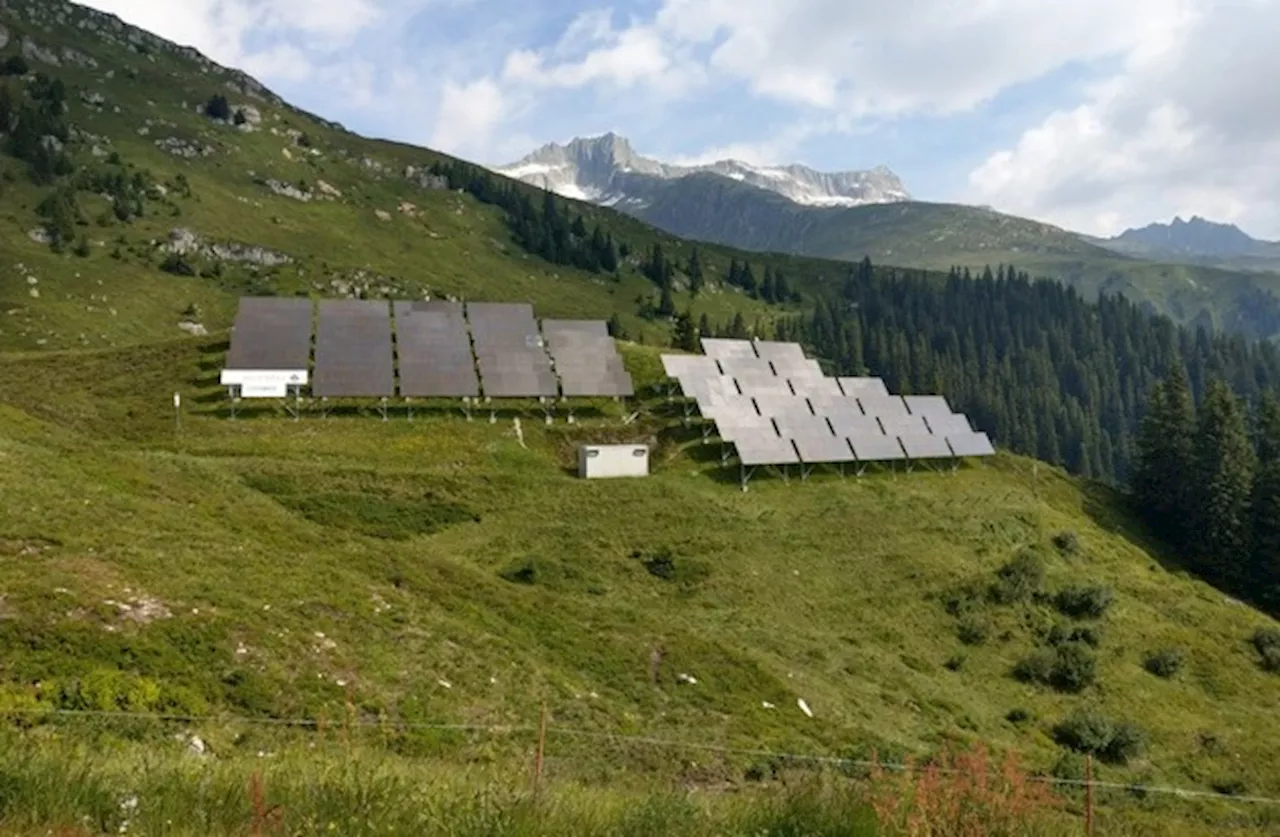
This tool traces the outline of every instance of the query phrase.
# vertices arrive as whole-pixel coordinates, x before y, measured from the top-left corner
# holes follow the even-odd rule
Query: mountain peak
[[[1140,228],[1131,228],[1112,239],[1113,243],[1151,253],[1220,257],[1256,255],[1267,247],[1266,243],[1252,238],[1235,225],[1211,221],[1199,215],[1193,215],[1186,221],[1178,214],[1168,224],[1156,222]]]
[[[642,209],[656,185],[700,173],[715,175],[784,196],[799,204],[818,206],[849,206],[910,200],[910,196],[898,176],[883,163],[867,171],[821,172],[800,164],[777,166],[756,166],[737,159],[723,159],[708,164],[687,166],[669,164],[637,154],[627,138],[611,131],[596,136],[576,137],[564,144],[550,142],[515,163],[498,167],[494,171],[576,199],[587,200],[624,209]]]

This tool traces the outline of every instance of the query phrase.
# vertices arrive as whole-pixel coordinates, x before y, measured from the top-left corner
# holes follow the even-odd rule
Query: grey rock
[[[56,137],[52,135],[43,135],[40,139],[40,145],[50,152],[57,153],[62,151],[63,147],[63,143]]]
[[[271,191],[278,195],[291,198],[298,201],[307,202],[313,200],[314,196],[312,192],[299,189],[296,185],[273,179],[267,179],[265,184]]]
[[[24,58],[56,66],[60,66],[61,62],[57,54],[51,50],[43,48],[35,41],[29,37],[23,37],[21,45],[21,51]]]
[[[34,242],[47,245],[52,243],[53,238],[45,227],[36,227],[28,231],[28,237]]]
[[[101,106],[105,104],[105,97],[100,92],[81,91],[80,97],[84,103],[93,106]]]
[[[64,46],[61,50],[61,57],[65,62],[87,68],[94,69],[98,68],[98,62],[92,57],[84,53],[69,47]]]
[[[206,327],[199,323],[186,321],[178,322],[178,328],[187,333],[194,336],[206,336],[208,333]]]
[[[8,44],[10,37],[8,29],[0,23],[0,49],[2,49]]]

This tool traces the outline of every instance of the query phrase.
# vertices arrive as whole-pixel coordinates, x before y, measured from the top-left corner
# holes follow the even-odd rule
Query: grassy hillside
[[[1121,293],[1185,324],[1202,324],[1266,339],[1280,333],[1280,307],[1273,295],[1280,292],[1280,274],[1202,265],[1150,261],[1118,254],[1056,227],[979,208],[950,204],[907,203],[846,208],[803,207],[775,194],[707,173],[669,182],[657,190],[651,204],[638,213],[647,221],[678,234],[756,250],[795,253],[814,257],[856,261],[868,256],[877,263],[944,270],[954,265],[975,268],[1009,263],[1034,275],[1063,280],[1090,298],[1098,293]]]
[[[384,718],[406,722],[533,725],[544,701],[558,726],[581,732],[633,733],[722,746],[829,754],[908,754],[975,739],[1023,752],[1034,767],[1070,775],[1080,767],[1054,741],[1056,726],[1081,708],[1138,725],[1150,744],[1126,764],[1101,767],[1108,780],[1280,794],[1275,717],[1280,693],[1248,639],[1269,620],[1178,572],[1166,557],[1151,554],[1113,496],[1008,455],[958,472],[760,480],[744,495],[710,449],[668,417],[663,400],[645,402],[641,422],[623,428],[615,405],[573,427],[524,416],[521,445],[510,415],[468,422],[446,410],[383,422],[369,415],[290,420],[271,411],[229,421],[215,386],[224,343],[188,339],[142,349],[4,356],[0,361],[0,481],[13,501],[0,508],[0,709],[97,709],[288,718]],[[650,748],[561,736],[554,773],[562,779],[615,782],[634,770],[697,782],[741,782],[759,759],[710,754],[671,761]],[[1094,629],[1097,680],[1075,694],[1020,681],[1010,674],[1021,659],[1051,646],[1053,626]],[[602,439],[646,440],[656,445],[652,478],[591,484],[571,476],[575,442]],[[404,731],[387,738],[394,751],[458,761],[522,759],[528,742]],[[1155,797],[1143,803],[1164,818],[1245,823],[1259,811]],[[1102,619],[1072,620],[1054,610],[1053,595],[1077,585],[1100,585],[1115,597]],[[226,754],[261,749],[272,734],[206,722],[193,727]],[[1001,567],[1030,554],[1044,562],[1044,582],[1021,579],[1022,593],[988,593]],[[1185,665],[1168,681],[1143,669],[1146,654],[1177,648]],[[656,355],[630,347],[628,361],[641,384],[657,378]],[[164,727],[121,731],[179,751]],[[648,679],[651,651],[666,647],[656,687]],[[189,405],[178,428],[168,401],[173,390]],[[810,721],[795,706],[802,697],[816,714]]]

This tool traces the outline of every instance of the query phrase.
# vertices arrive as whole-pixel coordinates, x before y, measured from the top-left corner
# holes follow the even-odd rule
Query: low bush
[[[1098,648],[1102,643],[1103,634],[1101,628],[1091,625],[1073,625],[1057,623],[1050,630],[1046,638],[1048,644],[1055,647],[1072,642],[1085,644],[1093,648]]]
[[[1147,654],[1143,662],[1143,667],[1153,675],[1166,679],[1174,677],[1182,668],[1184,661],[1183,652],[1179,649],[1164,649]]]
[[[1264,670],[1275,673],[1280,673],[1280,629],[1272,628],[1261,628],[1256,631],[1251,640],[1261,657]]]
[[[964,645],[977,646],[984,644],[990,637],[990,625],[986,620],[975,616],[967,616],[961,619],[957,627],[957,636]]]
[[[1009,722],[1015,724],[1021,724],[1031,720],[1033,716],[1031,712],[1024,708],[1019,707],[1011,710],[1006,714],[1005,719]]]
[[[1079,535],[1072,530],[1065,530],[1055,535],[1052,540],[1053,545],[1061,553],[1065,555],[1074,555],[1078,553],[1080,549]]]
[[[1110,588],[1100,585],[1084,585],[1064,588],[1056,596],[1054,602],[1058,610],[1068,617],[1082,619],[1097,619],[1103,617],[1113,602],[1114,596]]]
[[[1146,735],[1138,726],[1126,721],[1114,722],[1094,710],[1078,709],[1054,727],[1053,733],[1056,742],[1062,746],[1080,753],[1092,754],[1111,764],[1124,765],[1141,754],[1146,745]]]
[[[944,663],[944,668],[954,672],[962,671],[967,658],[962,654],[957,654],[950,657]]]
[[[1013,673],[1016,678],[1024,682],[1047,685],[1059,691],[1070,693],[1078,693],[1096,682],[1096,659],[1088,645],[1077,642],[1068,642],[1054,648],[1039,649],[1021,660],[1015,665]]]
[[[1031,599],[1040,591],[1044,583],[1045,569],[1043,560],[1035,552],[1025,551],[1017,557],[997,571],[997,578],[989,590],[990,597],[996,604],[1011,604]]]

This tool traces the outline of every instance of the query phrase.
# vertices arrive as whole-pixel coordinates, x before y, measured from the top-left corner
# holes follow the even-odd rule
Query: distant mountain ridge
[[[571,198],[584,200],[637,213],[649,205],[663,185],[694,174],[713,174],[780,195],[800,205],[819,207],[846,207],[907,201],[911,199],[901,179],[883,164],[867,171],[821,172],[802,165],[758,166],[731,159],[700,165],[673,165],[637,154],[627,139],[611,132],[595,137],[573,139],[565,145],[550,143],[512,164],[496,167],[495,171]]]
[[[1192,216],[1188,221],[1176,216],[1170,223],[1152,223],[1140,228],[1130,228],[1114,238],[1099,241],[1103,246],[1134,255],[1151,254],[1169,256],[1185,256],[1219,258],[1280,256],[1280,243],[1267,242],[1251,237],[1235,225],[1213,222],[1199,216]]]

